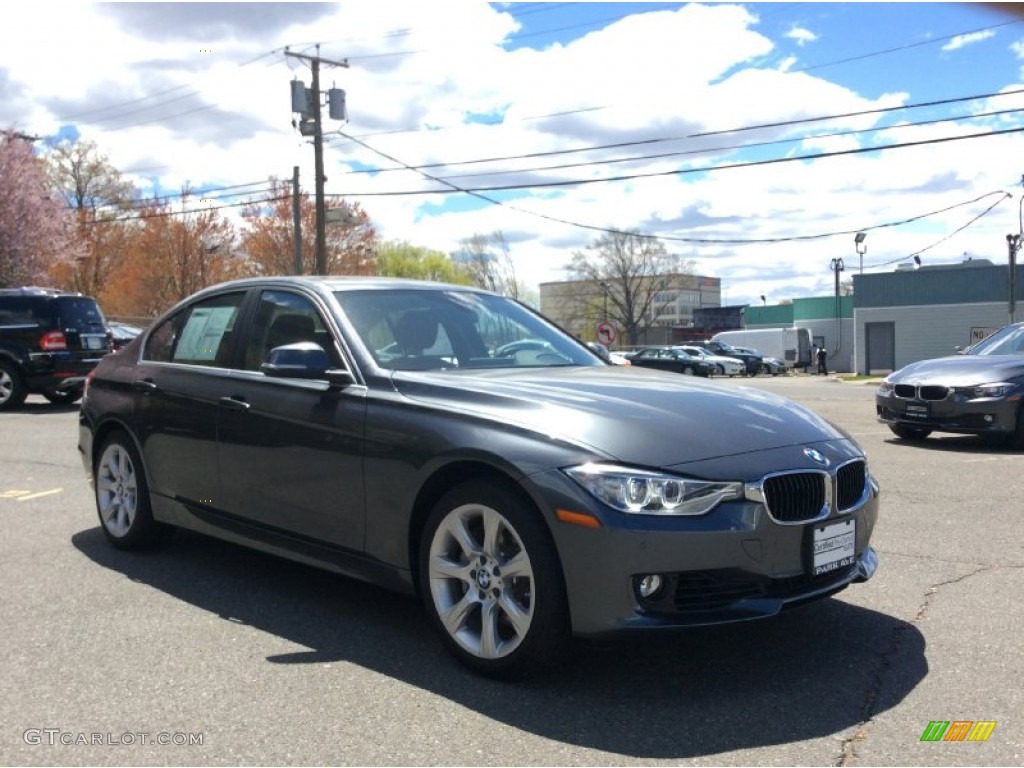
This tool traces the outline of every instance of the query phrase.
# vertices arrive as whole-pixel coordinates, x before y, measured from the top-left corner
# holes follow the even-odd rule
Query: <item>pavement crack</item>
[[[885,679],[902,649],[907,632],[923,620],[935,596],[942,588],[960,583],[980,573],[1000,569],[1000,566],[985,565],[977,567],[973,570],[959,576],[934,583],[929,586],[915,615],[909,622],[902,622],[894,629],[887,648],[878,656],[880,660],[867,691],[861,714],[861,719],[855,731],[848,737],[842,740],[840,755],[834,765],[842,768],[853,765],[857,757],[857,745],[868,738],[870,726],[877,713],[877,706]]]

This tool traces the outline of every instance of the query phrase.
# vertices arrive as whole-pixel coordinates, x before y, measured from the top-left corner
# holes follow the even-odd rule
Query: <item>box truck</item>
[[[812,363],[811,332],[806,328],[793,327],[789,328],[752,329],[719,332],[711,339],[735,346],[757,349],[765,357],[774,357],[784,362],[788,368],[805,368]]]

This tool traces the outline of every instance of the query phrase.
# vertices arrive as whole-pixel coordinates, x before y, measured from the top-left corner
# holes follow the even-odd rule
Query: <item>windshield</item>
[[[1005,327],[970,348],[965,354],[981,356],[1002,355],[1024,355],[1024,325],[1014,325]]]
[[[458,290],[387,289],[336,292],[335,296],[367,350],[381,368],[395,370],[441,370],[445,369],[605,365],[603,361],[579,342],[522,305],[507,298]]]

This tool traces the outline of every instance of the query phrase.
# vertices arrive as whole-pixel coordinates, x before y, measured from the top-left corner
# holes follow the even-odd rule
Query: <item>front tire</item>
[[[684,366],[680,372],[682,375],[691,376],[695,375],[694,369],[690,366]]]
[[[1018,408],[1015,430],[1009,440],[1010,447],[1020,450],[1024,450],[1024,404]]]
[[[449,491],[436,504],[427,521],[420,544],[419,579],[420,593],[431,621],[448,649],[459,661],[478,673],[491,676],[507,676],[550,665],[565,647],[569,636],[567,602],[559,561],[548,531],[534,508],[508,485],[472,480]]]
[[[41,393],[51,403],[55,405],[69,405],[78,401],[83,396],[83,390],[80,388],[72,390],[62,391],[53,390]]]
[[[28,391],[17,369],[9,362],[0,360],[0,411],[12,410],[20,406],[27,397]]]
[[[105,439],[94,465],[94,487],[98,514],[103,532],[110,543],[122,550],[143,550],[158,544],[170,531],[169,527],[154,520],[143,463],[133,443],[124,432],[115,432]]]
[[[932,430],[925,428],[919,428],[909,427],[902,425],[889,425],[890,430],[899,438],[912,441],[920,441],[925,439],[931,434]]]

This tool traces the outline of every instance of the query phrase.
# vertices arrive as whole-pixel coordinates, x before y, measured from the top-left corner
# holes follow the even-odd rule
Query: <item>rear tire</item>
[[[18,371],[12,363],[0,359],[0,411],[15,409],[23,403],[28,393],[27,389]]]
[[[479,674],[506,677],[551,666],[566,647],[570,636],[566,595],[558,557],[550,535],[536,510],[507,484],[476,480],[454,487],[437,502],[424,527],[419,553],[419,588],[427,613],[449,651],[462,663]]]
[[[94,465],[93,481],[98,515],[103,532],[111,545],[124,550],[141,550],[151,548],[165,539],[172,529],[154,520],[144,465],[131,439],[123,432],[117,431],[108,436],[101,447]]]
[[[920,441],[925,439],[931,434],[932,430],[925,428],[916,428],[899,425],[889,425],[890,430],[899,438],[912,441]]]

